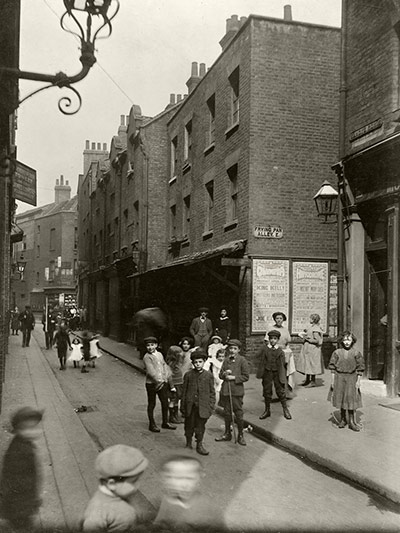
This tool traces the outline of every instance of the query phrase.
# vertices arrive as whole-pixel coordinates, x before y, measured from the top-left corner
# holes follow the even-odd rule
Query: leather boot
[[[304,386],[308,386],[311,381],[310,377],[311,376],[307,374],[306,377],[305,381],[300,385]]]
[[[185,448],[192,449],[192,437],[186,437],[186,444]]]
[[[347,425],[346,416],[346,411],[345,409],[341,409],[341,419],[338,425],[339,428],[343,428]]]
[[[216,439],[214,440],[218,442],[225,441],[231,441],[232,439],[231,429],[230,422],[225,422],[225,432],[222,436],[214,438]]]
[[[196,447],[196,452],[204,456],[209,455],[209,451],[206,450],[203,446],[203,445],[202,441],[198,441]]]
[[[284,418],[290,420],[292,419],[292,417],[287,407],[287,405],[286,401],[281,401],[283,410]]]
[[[163,423],[161,426],[163,429],[176,430],[176,426],[173,425],[167,422],[168,423]]]
[[[159,433],[160,431],[160,430],[157,426],[155,422],[156,421],[150,421],[149,426],[149,431]]]
[[[360,428],[356,423],[354,419],[354,411],[349,411],[349,423],[348,425],[350,429],[356,432],[360,432]]]
[[[178,422],[176,415],[175,408],[170,408],[169,411],[169,422],[173,424],[177,424]]]
[[[263,420],[271,416],[270,408],[270,404],[269,401],[265,400],[265,411],[259,417],[260,420]]]
[[[238,433],[238,437],[237,442],[239,445],[246,446],[246,444],[243,434],[243,432],[242,431]]]
[[[173,408],[174,412],[174,416],[176,420],[175,424],[179,424],[183,423],[183,421],[181,417],[180,418],[179,410],[178,406],[177,406]]]

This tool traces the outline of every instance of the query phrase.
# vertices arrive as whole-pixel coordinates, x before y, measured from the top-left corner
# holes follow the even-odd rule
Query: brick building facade
[[[26,262],[25,270],[21,280],[17,275],[12,279],[11,294],[12,307],[18,306],[21,310],[25,305],[30,304],[33,311],[41,312],[47,300],[49,304],[68,307],[76,304],[77,246],[77,196],[71,198],[71,188],[62,175],[56,182],[54,189],[56,200],[52,203],[26,211],[16,216],[16,222],[18,226],[24,233],[22,241],[15,244],[13,248],[14,261],[22,260]]]
[[[346,295],[347,322],[359,339],[359,347],[365,354],[367,366],[365,374],[370,381],[363,384],[377,394],[397,395],[400,389],[399,337],[399,247],[400,141],[400,85],[399,81],[400,35],[400,1],[382,2],[379,6],[371,0],[343,1],[342,85],[345,96],[343,100],[341,114],[342,149],[339,175],[346,180],[344,203],[347,207],[346,216],[350,222],[346,253],[346,272],[348,281]]]
[[[150,260],[132,278],[132,292],[138,301],[157,300],[167,312],[172,326],[172,342],[186,333],[199,305],[209,306],[211,318],[218,318],[220,306],[227,306],[234,325],[234,332],[246,345],[246,353],[251,357],[259,347],[274,310],[283,310],[288,316],[290,328],[294,334],[305,325],[310,313],[321,309],[326,333],[334,334],[335,310],[336,236],[334,226],[320,226],[314,211],[312,198],[337,157],[339,62],[340,29],[307,24],[252,15],[247,19],[234,16],[227,21],[227,32],[221,41],[222,53],[207,72],[204,64],[192,64],[192,72],[187,84],[189,92],[168,121],[168,166],[164,168],[161,153],[156,190],[149,185],[150,197],[165,190],[167,202],[164,218],[154,219],[157,236],[167,233],[168,253],[164,261],[165,243],[159,242],[156,261]],[[149,160],[159,159],[160,146],[157,151],[146,151]],[[143,174],[142,168],[134,167],[135,178]],[[154,196],[155,203],[164,205],[162,196]],[[151,246],[152,237],[142,241]],[[312,284],[320,294],[313,294]]]

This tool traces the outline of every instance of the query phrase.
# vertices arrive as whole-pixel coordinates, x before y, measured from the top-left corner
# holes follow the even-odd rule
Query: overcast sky
[[[162,111],[169,102],[170,93],[183,94],[187,92],[186,81],[190,77],[191,62],[205,63],[208,69],[220,54],[219,41],[225,33],[226,21],[231,15],[246,16],[253,14],[282,18],[286,0],[121,0],[121,8],[113,23],[113,33],[109,39],[98,41],[96,57],[98,62],[84,80],[75,85],[83,100],[82,108],[75,116],[64,116],[58,109],[57,105],[61,95],[72,96],[71,91],[54,88],[48,89],[24,102],[18,110],[17,159],[37,170],[38,206],[53,202],[55,181],[62,173],[72,188],[72,195],[76,194],[78,174],[82,172],[82,155],[86,140],[110,144],[111,139],[117,132],[121,115],[128,115],[132,104],[140,105],[143,115],[153,116]],[[21,0],[21,24],[20,69],[53,74],[60,71],[73,75],[80,71],[78,41],[60,28],[59,19],[64,11],[62,0]],[[293,20],[340,27],[340,0],[291,0]],[[20,98],[41,86],[38,82],[22,81],[20,83]],[[27,204],[20,202],[18,212],[33,208]]]

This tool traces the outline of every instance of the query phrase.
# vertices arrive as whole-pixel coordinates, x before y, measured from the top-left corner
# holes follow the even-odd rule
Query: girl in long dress
[[[310,326],[298,335],[303,339],[303,344],[298,362],[297,362],[296,367],[297,371],[303,374],[305,374],[306,378],[302,385],[308,387],[316,387],[316,375],[324,374],[324,370],[322,360],[322,354],[323,332],[320,326],[320,316],[316,313],[310,315]]]
[[[230,338],[231,334],[231,320],[228,316],[226,308],[221,308],[220,315],[216,323],[215,328],[215,334],[221,337],[221,341],[224,346]]]
[[[357,432],[361,430],[355,421],[355,410],[362,406],[360,387],[361,376],[365,368],[364,358],[360,352],[354,348],[356,337],[349,331],[344,331],[340,339],[341,347],[334,351],[330,359],[329,368],[332,373],[331,389],[332,391],[332,403],[334,407],[340,408],[341,414],[341,419],[338,425],[339,428],[344,428],[348,422],[349,429]],[[346,418],[346,411],[348,411],[348,421]]]

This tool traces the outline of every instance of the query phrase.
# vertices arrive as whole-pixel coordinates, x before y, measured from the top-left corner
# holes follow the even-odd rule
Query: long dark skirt
[[[333,406],[337,408],[350,410],[354,410],[362,406],[361,393],[356,387],[357,377],[357,373],[347,374],[349,373],[335,373],[335,381],[333,390],[332,401]]]

